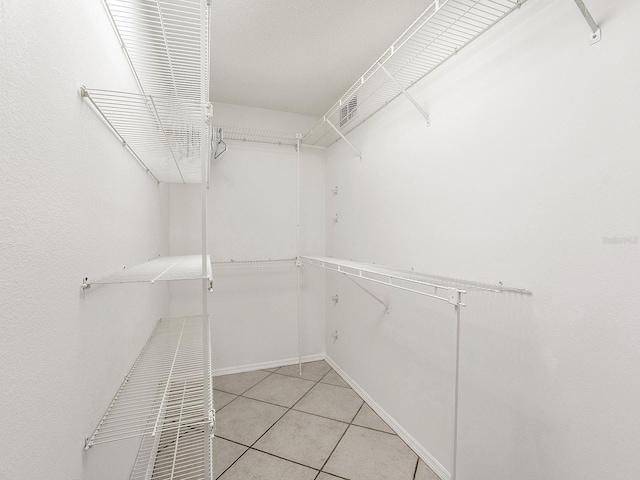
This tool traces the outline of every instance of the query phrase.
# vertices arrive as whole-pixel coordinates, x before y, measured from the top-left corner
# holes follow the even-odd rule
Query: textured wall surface
[[[208,200],[208,230],[209,252],[213,261],[250,260],[292,258],[296,257],[296,152],[293,146],[262,145],[228,141],[228,152],[214,163]],[[229,270],[215,272],[215,289],[209,296],[209,306],[212,317],[213,366],[215,370],[289,359],[297,356],[296,268]],[[302,148],[300,166],[300,249],[303,254],[324,253],[324,150]],[[322,272],[303,268],[301,287],[301,351],[304,356],[324,352],[324,282]],[[177,255],[200,251],[201,231],[192,227],[199,218],[201,206],[198,187],[171,185],[171,253]],[[313,124],[315,118],[222,104],[214,107],[215,121],[219,124],[288,132],[303,132]],[[173,316],[191,312],[199,305],[189,284],[172,284],[171,289],[171,308]]]
[[[136,91],[130,72],[100,2],[74,1],[58,2],[0,2],[0,261],[2,273],[0,280],[0,425],[0,479],[126,479],[136,451],[135,445],[98,446],[84,453],[84,439],[92,432],[159,317],[168,315],[168,289],[166,285],[97,286],[83,292],[80,288],[83,276],[95,276],[145,261],[148,257],[168,253],[168,188],[158,186],[131,157],[100,118],[78,94],[78,85]]]
[[[588,27],[573,2],[529,2],[411,91],[432,116],[431,128],[403,97],[348,136],[365,154],[361,162],[342,141],[328,151],[326,191],[338,184],[339,195],[326,197],[327,254],[449,276],[530,288],[534,295],[469,293],[462,313],[459,480],[566,479],[636,479],[640,470],[640,409],[640,328],[638,320],[640,205],[638,201],[640,138],[637,133],[640,122],[640,44],[636,41],[640,7],[637,2],[586,1],[603,31],[601,43],[589,45]],[[391,302],[391,315],[384,315],[379,305],[345,279],[327,274],[328,354],[438,461],[450,469],[454,309],[432,301],[372,287]],[[340,303],[334,306],[328,298],[339,292]],[[334,330],[341,332],[335,343],[329,335]],[[335,226],[330,218],[337,212],[340,220]]]

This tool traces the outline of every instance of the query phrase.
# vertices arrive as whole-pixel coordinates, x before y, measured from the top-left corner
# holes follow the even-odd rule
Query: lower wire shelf
[[[211,456],[211,438],[215,425],[211,380],[211,360],[204,358],[203,316],[160,319],[154,330],[94,432],[86,441],[85,450],[99,444],[143,436],[131,478],[157,479],[168,478],[211,478],[203,474],[206,455]]]

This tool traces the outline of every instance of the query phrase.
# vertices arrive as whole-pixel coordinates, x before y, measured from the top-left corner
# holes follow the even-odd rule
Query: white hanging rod
[[[239,261],[233,260],[222,262],[212,262],[212,270],[229,269],[256,268],[268,268],[291,267],[296,267],[296,261],[295,257],[290,259],[277,259],[255,260],[241,260]]]
[[[210,367],[210,359],[203,358],[202,316],[171,319],[160,319],[146,344],[92,435],[86,439],[85,450],[99,444],[146,435],[155,436],[162,435],[199,425],[211,425],[213,421],[213,410],[208,416],[203,415],[204,402],[202,369],[204,362],[208,362]]]
[[[527,0],[435,0],[427,8],[348,90],[328,111],[318,123],[303,137],[306,144],[329,146],[341,137],[337,134],[333,134],[327,120],[338,126],[343,136],[366,120],[407,89],[416,83],[523,4]],[[382,69],[383,65],[395,81],[390,80]],[[348,116],[343,115],[345,108],[349,112]],[[350,111],[350,105],[356,108]]]
[[[97,284],[133,283],[140,282],[145,282],[154,283],[158,281],[191,280],[207,278],[212,289],[213,279],[210,259],[207,255],[208,272],[205,278],[202,274],[202,255],[192,255],[190,256],[176,256],[160,257],[139,265],[134,266],[96,278],[85,278],[82,285],[85,289]]]

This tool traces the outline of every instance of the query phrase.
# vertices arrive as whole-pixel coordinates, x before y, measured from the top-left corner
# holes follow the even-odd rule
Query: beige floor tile
[[[318,469],[322,467],[347,428],[347,424],[309,414],[291,410],[274,425],[253,447],[260,450]]]
[[[336,477],[332,475],[330,475],[322,471],[316,479],[317,480],[342,480],[338,477]]]
[[[415,480],[441,480],[426,464],[426,463],[419,459]]]
[[[325,374],[331,370],[331,367],[323,360],[320,361],[303,363],[302,366],[302,375],[299,374],[299,367],[297,364],[283,367],[277,370],[277,373],[314,381],[315,382],[321,379]]]
[[[226,405],[237,397],[237,395],[233,395],[222,391],[214,390],[213,393],[214,403],[214,407],[216,411],[222,409]]]
[[[346,381],[343,380],[338,373],[331,369],[319,382],[343,387],[350,388]]]
[[[222,391],[233,394],[240,395],[255,385],[266,377],[271,373],[260,370],[256,371],[213,377],[213,388]]]
[[[352,425],[348,429],[336,448],[323,470],[329,473],[355,480],[412,480],[415,471],[417,456],[397,435],[392,435]]]
[[[314,386],[314,382],[308,380],[282,375],[276,373],[271,375],[247,391],[243,396],[287,407],[291,407],[308,391]]]
[[[301,411],[318,415],[349,423],[353,419],[363,403],[362,399],[356,394],[353,390],[326,384],[318,383],[294,406],[295,410]]]
[[[262,370],[270,372],[274,372],[278,370],[278,367],[274,368],[270,368],[262,369]]]
[[[214,478],[218,477],[244,453],[248,448],[218,437],[214,437],[213,444],[214,470]]]
[[[360,410],[353,421],[354,425],[362,426],[389,433],[394,434],[396,433],[365,403]]]
[[[265,432],[286,412],[286,408],[281,407],[242,397],[238,397],[216,413],[216,436],[243,444],[249,446],[255,442]]]
[[[253,450],[249,450],[228,470],[220,477],[220,480],[312,480],[316,477],[317,471],[264,453]]]

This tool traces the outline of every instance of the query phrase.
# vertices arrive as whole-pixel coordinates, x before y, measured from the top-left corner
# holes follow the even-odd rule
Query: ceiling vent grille
[[[350,121],[357,116],[358,106],[358,101],[357,96],[353,96],[345,105],[341,107],[340,112],[340,120],[339,124],[341,128]]]

